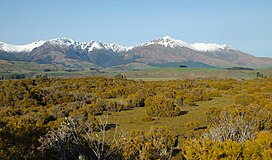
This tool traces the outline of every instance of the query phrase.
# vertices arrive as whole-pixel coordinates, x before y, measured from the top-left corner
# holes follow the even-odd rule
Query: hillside
[[[221,45],[212,43],[207,44],[201,43],[189,44],[180,40],[177,40],[167,36],[142,44],[129,47],[125,47],[115,44],[107,44],[99,41],[85,42],[77,42],[67,38],[59,38],[46,41],[38,41],[25,45],[13,45],[0,42],[0,60],[21,61],[26,61],[35,62],[39,64],[51,64],[61,68],[70,68],[80,70],[85,70],[94,67],[102,67],[125,66],[130,63],[134,63],[146,65],[170,67],[173,64],[185,64],[192,68],[196,68],[233,67],[235,66],[242,67],[261,68],[272,67],[272,58],[259,58],[246,53],[225,44]]]

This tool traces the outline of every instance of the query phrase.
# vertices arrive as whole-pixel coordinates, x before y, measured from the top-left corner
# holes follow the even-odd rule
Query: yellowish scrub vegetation
[[[153,81],[131,80],[116,78],[87,77],[83,78],[43,78],[0,81],[0,159],[272,159],[272,78],[260,78],[249,80],[216,78]]]

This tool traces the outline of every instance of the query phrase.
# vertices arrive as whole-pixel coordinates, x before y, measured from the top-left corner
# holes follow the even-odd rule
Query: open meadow
[[[98,77],[109,77],[113,78],[120,74],[126,75],[126,79],[141,80],[147,81],[160,80],[166,80],[189,79],[194,79],[217,78],[222,78],[245,79],[252,79],[257,78],[257,73],[261,74],[265,77],[272,77],[272,69],[270,68],[265,69],[243,70],[234,70],[219,68],[186,68],[172,67],[174,68],[167,67],[165,68],[145,66],[139,67],[139,65],[128,67],[117,67],[101,68],[86,70],[78,70],[74,69],[64,68],[50,64],[38,64],[33,62],[19,61],[12,61],[0,60],[0,79],[19,79],[23,76],[23,78],[33,78],[46,75],[46,77],[80,77],[93,76]],[[15,75],[21,75],[17,78]]]

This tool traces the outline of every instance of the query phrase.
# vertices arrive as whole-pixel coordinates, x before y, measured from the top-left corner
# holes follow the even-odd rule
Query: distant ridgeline
[[[156,67],[172,67],[187,68],[217,68],[219,67],[212,66],[201,62],[189,61],[185,61],[183,62],[174,62],[158,63],[155,64],[151,63],[149,65]]]
[[[67,69],[72,72],[75,70],[87,70],[91,67],[100,67],[104,68],[109,67],[113,67],[132,64],[136,62],[145,65],[151,64],[149,65],[160,67],[172,67],[187,66],[187,68],[215,68],[229,66],[237,66],[263,68],[272,67],[272,58],[256,57],[234,48],[228,44],[200,43],[190,44],[180,40],[166,36],[161,38],[152,40],[145,43],[129,47],[124,47],[117,44],[108,44],[100,41],[78,42],[68,38],[58,38],[45,41],[38,41],[23,45],[16,45],[0,42],[0,60],[28,62],[32,62],[32,64],[41,64],[43,67],[53,65],[51,69],[58,68]],[[12,67],[6,69],[12,69],[13,63],[2,62],[4,66]]]
[[[254,70],[254,68],[240,67],[232,67],[230,68],[226,68],[224,69],[231,70]]]

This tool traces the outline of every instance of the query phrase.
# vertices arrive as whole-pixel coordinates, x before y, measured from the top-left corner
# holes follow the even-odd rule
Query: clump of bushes
[[[84,133],[80,133],[79,125],[71,118],[66,118],[61,124],[59,128],[51,130],[44,136],[38,140],[42,143],[37,149],[43,153],[42,159],[52,159],[56,158],[61,159],[77,159],[80,157],[86,159],[106,159],[110,160],[117,159],[171,159],[173,150],[176,141],[176,137],[169,130],[164,127],[155,127],[148,131],[132,131],[128,133],[115,132],[115,134],[105,135],[109,132],[106,132],[107,123],[99,124],[97,129],[87,128]]]
[[[128,134],[123,136],[123,138],[119,140],[118,146],[122,146],[122,154],[125,159],[160,159],[164,160],[171,159],[173,151],[174,150],[177,138],[173,134],[173,133],[166,128],[164,127],[155,127],[151,128],[148,132],[140,131],[132,131]]]
[[[261,132],[257,134],[256,138],[251,140],[247,140],[241,144],[237,142],[231,140],[227,140],[222,142],[218,141],[214,141],[206,139],[189,139],[182,142],[181,151],[182,149],[182,155],[183,159],[191,160],[196,159],[268,159],[266,160],[271,159],[272,155],[272,149],[271,145],[272,141],[272,134],[270,133],[265,133]]]
[[[180,113],[180,109],[175,105],[174,100],[160,96],[154,96],[146,99],[145,104],[146,109],[147,113],[148,116],[155,117],[174,117],[179,115]]]

